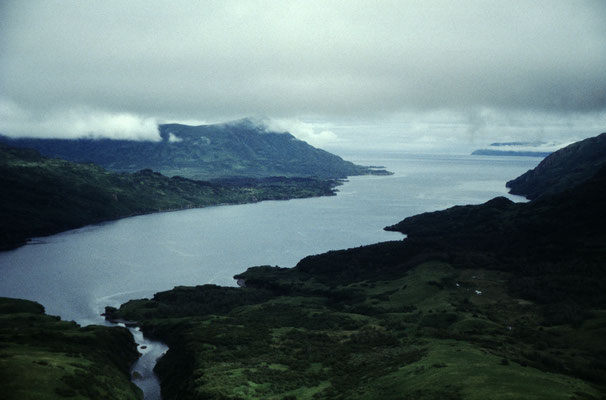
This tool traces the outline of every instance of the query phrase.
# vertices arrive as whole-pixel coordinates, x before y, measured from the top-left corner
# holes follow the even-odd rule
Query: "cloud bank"
[[[330,130],[330,125],[325,123],[316,123],[306,122],[296,119],[268,119],[264,122],[269,131],[282,132],[289,132],[297,138],[301,140],[305,141],[314,146],[323,147],[327,144],[337,142],[338,140],[337,136],[334,132]]]
[[[393,120],[394,115],[435,115],[446,111],[467,120],[468,130],[486,131],[486,114],[499,114],[501,118],[533,114],[575,120],[580,115],[600,119],[606,106],[606,3],[602,1],[422,1],[228,1],[180,2],[118,1],[92,2],[47,0],[43,1],[9,1],[0,6],[0,94],[30,117],[6,119],[0,129],[11,134],[77,134],[118,135],[117,126],[131,127],[123,131],[142,138],[151,135],[147,126],[151,120],[199,120],[215,122],[251,115],[266,115],[298,126],[302,136],[331,141],[331,129],[307,134],[300,121]],[[60,127],[62,116],[79,115]],[[105,119],[108,128],[100,127]]]
[[[81,107],[65,110],[57,110],[39,115],[24,109],[9,101],[0,99],[0,132],[6,132],[9,136],[24,137],[43,137],[80,138],[84,137],[93,138],[132,139],[137,140],[160,141],[161,139],[158,129],[158,121],[153,118],[145,118],[128,112],[107,112]]]

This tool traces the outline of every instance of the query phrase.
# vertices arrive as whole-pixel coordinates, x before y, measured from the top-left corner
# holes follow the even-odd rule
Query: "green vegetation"
[[[251,269],[240,278],[265,279],[274,289],[248,287],[240,289],[205,286],[190,288],[183,287],[157,294],[153,299],[128,302],[112,316],[138,320],[146,334],[165,340],[171,349],[156,367],[162,380],[164,399],[216,398],[221,399],[377,399],[520,399],[599,399],[604,389],[606,312],[597,313],[586,319],[580,327],[545,324],[542,305],[515,298],[507,293],[507,274],[480,269],[459,270],[444,262],[426,262],[389,276],[389,280],[365,280],[328,286],[307,275],[268,267]]]
[[[315,148],[286,132],[272,132],[264,125],[248,118],[228,123],[212,125],[192,126],[173,124],[162,125],[158,127],[161,140],[157,142],[147,141],[96,139],[12,139],[0,136],[0,141],[16,146],[36,149],[46,156],[60,158],[75,162],[91,162],[114,171],[133,172],[143,169],[151,169],[166,175],[206,180],[210,179],[239,176],[256,177],[284,176],[289,177],[312,177],[324,179],[339,179],[354,175],[377,174],[390,174],[383,169],[356,165],[324,150]]]
[[[48,400],[55,399],[94,400],[106,398],[117,399],[142,399],[142,392],[130,382],[129,367],[138,357],[136,346],[130,333],[124,328],[114,328],[98,326],[90,326],[82,328],[73,322],[60,321],[58,317],[44,315],[44,309],[40,304],[24,300],[0,298],[0,385],[2,389],[1,398],[7,400]]]
[[[213,286],[181,287],[105,310],[107,318],[136,321],[146,335],[166,342],[171,350],[156,364],[164,399],[404,399],[427,400],[534,399],[591,400],[606,399],[606,229],[606,166],[576,184],[521,205],[500,197],[478,206],[460,206],[410,217],[387,229],[408,234],[407,239],[306,257],[293,269],[266,266],[254,267],[235,277],[247,286],[238,289]],[[335,182],[279,178],[259,180],[228,178],[212,183],[165,177],[149,170],[131,174],[113,174],[93,165],[79,165],[43,158],[37,152],[1,147],[2,205],[9,225],[22,229],[39,221],[64,223],[72,218],[107,218],[106,210],[146,212],[175,207],[197,206],[221,198],[234,202],[259,200],[264,196],[309,194],[314,188],[331,192]],[[123,328],[81,327],[44,315],[41,306],[31,302],[3,299],[0,303],[0,382],[9,398],[137,398],[139,392],[128,381],[128,365],[137,357],[132,339]]]
[[[606,269],[606,231],[602,230],[606,220],[606,168],[573,190],[525,204],[514,204],[501,197],[481,205],[459,207],[409,218],[389,228],[409,234],[407,239],[307,257],[292,269],[265,266],[254,267],[235,277],[247,285],[241,289],[212,286],[182,287],[156,294],[152,299],[129,301],[118,310],[107,308],[108,317],[135,320],[146,334],[168,343],[170,350],[157,366],[165,399],[550,399],[606,399]]]
[[[606,165],[606,132],[601,135],[574,143],[550,155],[535,168],[506,184],[513,194],[523,195],[530,199],[535,199],[543,195],[555,194],[572,188],[592,177],[598,170]]]
[[[8,249],[24,244],[28,238],[47,235],[93,223],[134,215],[153,212],[223,204],[233,204],[275,199],[286,199],[328,195],[334,195],[334,188],[340,182],[333,180],[322,180],[303,178],[227,179],[215,182],[198,181],[177,177],[169,178],[147,169],[134,173],[111,173],[93,164],[77,164],[57,159],[48,159],[33,150],[9,147],[0,143],[0,249]]]

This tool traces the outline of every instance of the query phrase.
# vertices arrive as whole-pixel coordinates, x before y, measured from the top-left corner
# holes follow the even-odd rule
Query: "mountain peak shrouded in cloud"
[[[359,142],[374,134],[358,127],[369,122],[380,129],[384,121],[430,118],[446,113],[465,120],[466,131],[474,135],[499,134],[501,127],[485,116],[485,109],[505,120],[524,120],[529,114],[546,116],[545,126],[532,121],[529,131],[535,136],[555,121],[566,121],[575,137],[596,134],[587,127],[604,118],[606,107],[606,3],[599,1],[544,1],[528,2],[464,1],[365,2],[361,1],[240,2],[218,1],[184,3],[131,1],[94,3],[52,0],[48,1],[7,2],[0,6],[0,132],[15,136],[32,135],[69,137],[88,134],[99,136],[127,135],[152,138],[152,121],[181,121],[197,119],[207,122],[227,121],[247,115],[264,115],[300,130],[301,134],[324,143],[353,139]],[[451,120],[424,119],[420,124],[451,124]],[[386,143],[407,133],[399,129]],[[134,119],[122,122],[116,115],[128,115]],[[345,125],[359,125],[353,129],[336,129]],[[422,135],[441,136],[435,130]],[[65,117],[76,113],[75,121]],[[119,130],[120,123],[131,128]]]
[[[45,156],[76,162],[91,162],[115,171],[134,172],[144,169],[151,169],[170,176],[176,175],[196,179],[206,179],[241,177],[303,177],[329,179],[339,179],[354,175],[384,175],[389,173],[380,167],[366,167],[354,164],[326,151],[316,148],[284,131],[272,132],[266,125],[251,118],[223,123],[194,126],[173,123],[158,125],[159,141],[119,140],[84,138],[78,140],[38,138],[11,138],[0,135],[0,142],[11,146],[35,149]]]

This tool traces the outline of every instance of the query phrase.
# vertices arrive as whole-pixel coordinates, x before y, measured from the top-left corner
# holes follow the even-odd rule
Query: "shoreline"
[[[259,200],[255,198],[250,201],[234,202],[224,202],[220,203],[196,206],[191,205],[180,207],[156,210],[148,212],[139,212],[111,218],[107,218],[91,221],[91,222],[66,228],[60,228],[56,230],[50,230],[44,231],[39,234],[11,243],[0,243],[0,252],[11,251],[30,244],[36,244],[31,242],[38,239],[87,227],[99,225],[128,218],[146,215],[151,215],[159,213],[164,213],[181,211],[193,209],[199,209],[213,207],[252,204],[268,201],[284,201],[322,197],[336,196],[338,191],[335,189],[347,181],[343,179],[335,179],[331,187],[331,193],[298,197],[280,198],[269,198]]]

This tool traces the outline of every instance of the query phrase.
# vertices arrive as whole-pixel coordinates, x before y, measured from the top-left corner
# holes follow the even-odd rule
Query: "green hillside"
[[[222,124],[194,126],[167,124],[158,126],[161,141],[144,141],[99,139],[12,139],[0,136],[0,141],[16,146],[36,149],[46,156],[77,162],[91,162],[114,171],[134,172],[143,169],[151,169],[169,176],[179,176],[203,180],[236,176],[259,177],[281,176],[294,177],[312,177],[332,179],[356,175],[375,174],[389,174],[384,170],[356,165],[328,152],[314,147],[286,132],[272,132],[264,125],[247,119]]]
[[[0,249],[8,249],[24,244],[28,238],[47,235],[90,224],[123,217],[153,212],[223,204],[247,203],[271,199],[285,199],[329,195],[333,195],[337,181],[300,178],[232,179],[214,183],[175,177],[169,178],[148,169],[133,173],[114,173],[92,164],[78,164],[58,159],[45,158],[34,150],[15,148],[0,144]]]
[[[25,300],[0,298],[0,385],[2,389],[0,397],[5,400],[55,400],[62,399],[85,400],[111,399],[122,400],[142,400],[142,393],[130,380],[129,366],[138,358],[137,347],[131,335],[125,328],[97,326],[78,327],[77,323],[62,321],[57,317],[44,315],[44,309],[40,304]]]

